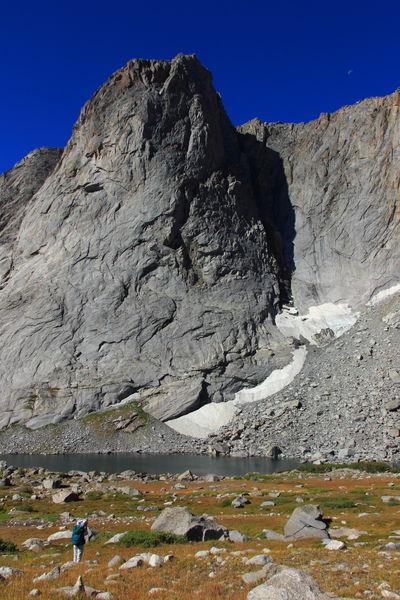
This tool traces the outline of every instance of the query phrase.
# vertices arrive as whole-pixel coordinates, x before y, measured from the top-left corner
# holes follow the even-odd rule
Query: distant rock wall
[[[242,134],[253,135],[270,150],[277,152],[283,161],[289,199],[295,213],[295,235],[289,242],[293,242],[293,261],[292,292],[296,305],[305,312],[310,306],[330,302],[348,303],[354,307],[365,305],[374,293],[398,283],[400,278],[400,241],[399,228],[400,206],[400,90],[388,96],[371,98],[343,108],[332,114],[322,114],[319,119],[308,123],[289,124],[281,123],[262,123],[256,119],[240,127]]]

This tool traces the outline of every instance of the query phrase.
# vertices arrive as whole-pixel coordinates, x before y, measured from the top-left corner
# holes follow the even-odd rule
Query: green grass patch
[[[146,548],[157,546],[163,544],[186,543],[188,542],[185,536],[180,536],[167,532],[156,530],[152,531],[146,530],[130,530],[121,538],[120,543],[127,548],[134,546],[140,546]]]
[[[11,541],[0,538],[0,552],[7,553],[14,553],[18,551],[18,549],[15,543]]]
[[[316,498],[314,502],[324,507],[332,509],[344,509],[355,508],[356,504],[352,500],[345,496],[339,497],[340,496],[334,497],[322,497]]]
[[[360,462],[347,464],[343,463],[337,464],[333,463],[315,464],[308,464],[300,465],[297,469],[298,471],[308,473],[314,473],[318,474],[327,472],[338,469],[351,469],[371,473],[380,473],[385,472],[396,473],[400,472],[400,466],[393,466],[388,463],[377,461],[369,461],[367,462]]]
[[[91,490],[87,492],[85,496],[85,499],[92,501],[100,500],[103,496],[104,494],[105,493],[99,490]]]

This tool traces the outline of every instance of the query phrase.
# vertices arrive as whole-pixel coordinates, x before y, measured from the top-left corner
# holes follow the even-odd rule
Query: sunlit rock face
[[[288,276],[280,246],[280,224],[274,217],[272,190],[269,204],[263,205],[263,194],[283,172],[279,161],[272,162],[262,190],[254,185],[252,167],[246,157],[241,139],[224,112],[219,95],[213,89],[210,73],[192,56],[179,55],[172,61],[133,60],[111,77],[83,108],[71,138],[59,161],[59,151],[52,151],[58,163],[23,210],[23,218],[12,234],[12,268],[5,273],[0,299],[1,426],[23,421],[34,427],[80,415],[117,402],[133,394],[144,399],[146,408],[165,421],[210,401],[228,400],[244,385],[253,385],[289,359],[288,344],[273,325],[273,317],[288,288]],[[6,176],[12,180],[18,166]]]
[[[354,307],[362,306],[375,294],[399,282],[400,249],[399,234],[400,201],[399,180],[400,150],[400,90],[388,96],[371,98],[343,108],[332,114],[322,114],[317,120],[307,123],[290,124],[280,123],[264,124],[256,119],[239,128],[242,133],[254,134],[260,143],[279,154],[283,161],[289,198],[295,212],[295,236],[293,240],[293,264],[292,292],[296,306],[304,311],[311,306],[328,302],[349,304]]]
[[[366,303],[375,294],[399,284],[399,93],[364,101],[306,124],[264,124],[255,119],[235,130],[227,117],[209,73],[194,56],[179,55],[172,61],[134,60],[111,76],[83,108],[66,149],[37,149],[0,178],[0,428],[20,421],[33,428],[79,416],[130,399],[138,400],[155,417],[166,422],[196,410],[207,403],[232,400],[241,389],[253,387],[290,362],[293,349],[284,334],[292,336],[293,321],[277,329],[274,318],[291,295],[300,311],[320,315],[320,305],[329,307],[330,322],[319,337],[325,340],[344,324],[336,323],[338,310],[345,315]],[[314,341],[314,329],[293,309],[301,323],[297,329]]]

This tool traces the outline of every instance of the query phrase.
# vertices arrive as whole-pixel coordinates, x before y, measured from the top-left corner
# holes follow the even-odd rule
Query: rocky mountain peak
[[[133,60],[111,76],[84,106],[65,149],[37,149],[0,178],[0,377],[3,392],[0,407],[0,428],[21,422],[31,429],[84,416],[124,402],[136,402],[157,419],[168,422],[208,404],[232,400],[241,389],[256,386],[271,374],[282,373],[290,361],[295,343],[278,329],[281,307],[290,300],[289,314],[303,324],[303,313],[328,307],[333,321],[317,333],[324,344],[341,328],[334,316],[362,309],[373,297],[399,284],[399,198],[398,171],[400,146],[399,91],[385,98],[371,98],[305,124],[263,123],[256,118],[235,130],[226,114],[210,74],[193,55],[180,55],[171,61]]]

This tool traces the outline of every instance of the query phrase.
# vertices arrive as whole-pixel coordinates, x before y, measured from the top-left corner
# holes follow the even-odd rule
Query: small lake
[[[170,454],[168,455],[132,453],[117,453],[115,454],[82,454],[60,455],[4,454],[0,456],[0,460],[5,460],[10,465],[18,467],[42,467],[52,471],[65,472],[70,470],[93,471],[103,471],[109,473],[115,473],[130,469],[140,473],[159,474],[168,473],[177,474],[189,469],[196,475],[204,475],[210,473],[227,476],[243,475],[247,473],[256,472],[264,474],[271,474],[279,471],[293,469],[300,465],[299,461],[282,459],[275,460],[257,457],[248,457],[244,458],[221,456]]]

